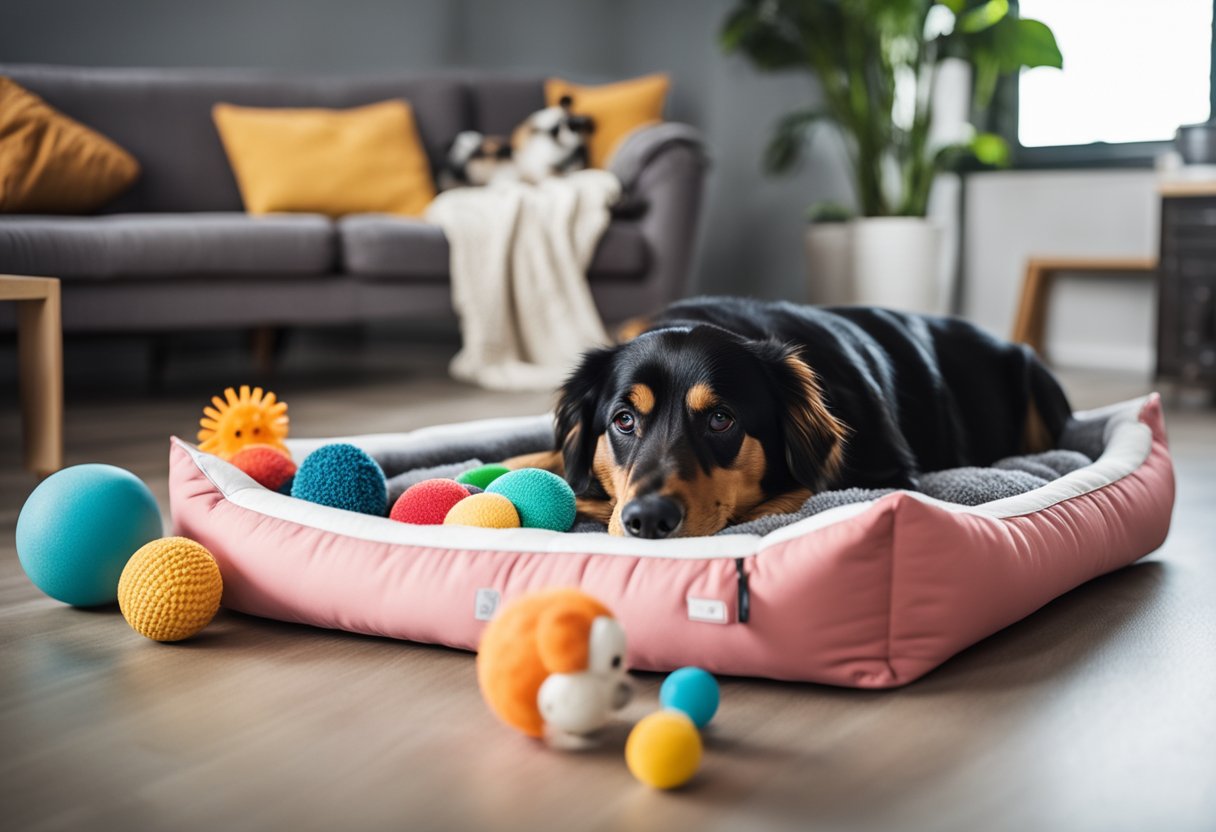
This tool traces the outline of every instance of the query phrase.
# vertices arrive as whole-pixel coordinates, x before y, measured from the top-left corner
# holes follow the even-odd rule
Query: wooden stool
[[[19,383],[24,437],[24,457],[26,467],[40,476],[47,476],[63,466],[63,397],[60,281],[53,278],[0,275],[0,301],[16,301],[18,316]]]
[[[1081,276],[1142,276],[1146,274],[1155,278],[1158,262],[1151,258],[1033,258],[1028,261],[1012,336],[1013,341],[1030,345],[1040,356],[1044,355],[1044,340],[1050,290],[1055,278],[1062,273],[1075,274]]]

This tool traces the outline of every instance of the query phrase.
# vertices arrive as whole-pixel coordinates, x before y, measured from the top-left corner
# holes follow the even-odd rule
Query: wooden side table
[[[1056,277],[1063,272],[1080,276],[1110,276],[1155,277],[1158,265],[1154,258],[1033,258],[1028,261],[1017,314],[1011,340],[1029,345],[1040,355],[1044,355],[1044,340],[1051,288]]]
[[[0,300],[17,302],[18,331],[19,383],[23,425],[25,466],[40,476],[47,476],[63,466],[63,392],[60,281],[53,278],[0,275]]]

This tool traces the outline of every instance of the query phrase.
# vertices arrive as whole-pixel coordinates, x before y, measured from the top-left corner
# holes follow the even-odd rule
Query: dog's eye
[[[721,410],[717,410],[712,413],[709,418],[708,425],[711,431],[718,432],[724,432],[734,425],[734,419],[729,414]]]
[[[627,411],[621,411],[616,414],[613,419],[613,423],[615,427],[620,433],[627,434],[632,434],[635,428],[635,419],[633,415]]]

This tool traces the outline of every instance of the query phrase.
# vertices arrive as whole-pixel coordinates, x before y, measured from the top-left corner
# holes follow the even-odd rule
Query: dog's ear
[[[786,460],[790,473],[798,483],[813,491],[823,490],[834,482],[843,468],[845,448],[849,428],[831,413],[816,374],[794,346],[773,342],[766,342],[756,347],[772,378],[782,408],[781,421]]]
[[[555,417],[556,446],[562,450],[566,478],[576,494],[584,494],[593,480],[593,465],[597,442],[606,427],[600,423],[598,407],[604,385],[609,382],[611,366],[618,348],[610,347],[588,351],[584,356],[580,364],[568,378],[560,390]]]

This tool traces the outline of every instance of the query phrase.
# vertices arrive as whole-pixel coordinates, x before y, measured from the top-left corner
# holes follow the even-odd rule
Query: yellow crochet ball
[[[450,509],[444,519],[444,525],[457,525],[504,529],[521,527],[519,513],[509,499],[498,494],[490,493],[478,493],[461,500]]]
[[[218,610],[222,593],[222,580],[218,565],[209,551],[199,543],[183,537],[169,537],[152,541],[137,550],[125,567],[118,583],[118,601],[123,616],[134,630],[153,640],[167,642],[183,640],[201,631],[212,619]]]
[[[625,746],[625,760],[630,771],[640,782],[657,789],[671,789],[684,785],[697,773],[702,755],[702,741],[694,723],[685,713],[672,710],[664,710],[649,715],[638,722],[631,731]]]

